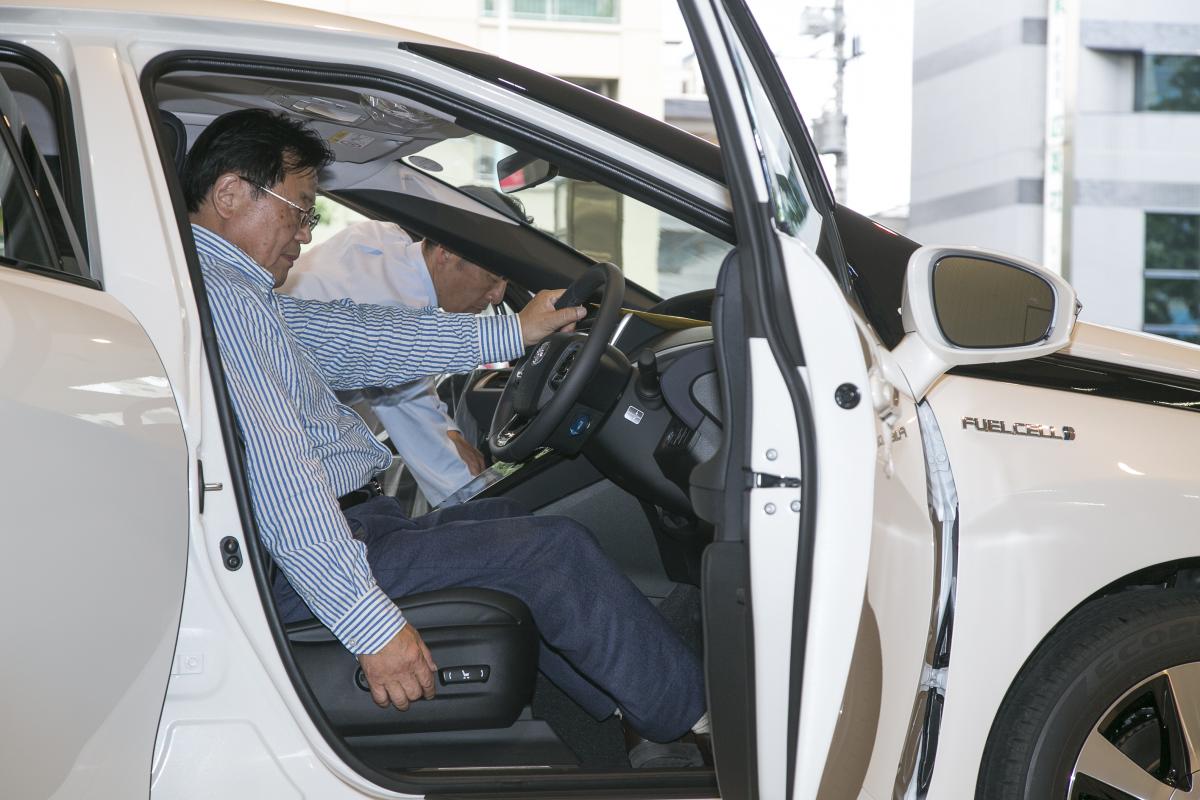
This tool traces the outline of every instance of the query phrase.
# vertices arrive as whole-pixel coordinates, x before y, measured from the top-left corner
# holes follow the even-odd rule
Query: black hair
[[[198,212],[205,198],[221,175],[232,172],[260,186],[271,187],[284,180],[287,174],[320,169],[333,161],[333,154],[320,135],[300,122],[284,114],[258,109],[245,109],[221,115],[200,134],[187,155],[183,173],[183,190],[189,213]]]

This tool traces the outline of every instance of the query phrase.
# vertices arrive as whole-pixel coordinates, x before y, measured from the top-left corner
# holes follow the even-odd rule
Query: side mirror
[[[496,174],[499,187],[504,193],[509,194],[533,187],[552,179],[559,174],[557,167],[546,160],[518,151],[496,162]]]
[[[893,352],[915,398],[919,400],[940,376],[954,366],[1022,360],[1052,353],[1067,346],[1080,307],[1074,289],[1056,273],[1014,257],[969,247],[921,247],[911,255],[906,275],[902,314],[906,335]]]

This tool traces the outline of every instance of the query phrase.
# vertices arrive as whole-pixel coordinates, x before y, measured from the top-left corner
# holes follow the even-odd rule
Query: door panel
[[[790,96],[772,90],[782,85],[768,49],[740,0],[686,0],[681,4],[693,36],[713,107],[733,200],[741,260],[752,273],[744,278],[751,386],[750,443],[746,466],[754,479],[746,497],[754,637],[757,795],[764,797],[816,797],[841,708],[862,609],[871,536],[875,471],[876,418],[868,380],[869,352],[860,341],[856,317],[843,291],[849,278],[830,215],[832,200]],[[722,753],[716,753],[720,779]]]
[[[127,311],[101,291],[0,266],[0,483],[4,500],[0,517],[7,553],[0,561],[0,601],[6,609],[2,631],[5,656],[0,662],[4,748],[0,748],[0,795],[7,797],[147,797],[153,746],[169,673],[181,609],[188,528],[187,454],[174,397],[155,349]]]

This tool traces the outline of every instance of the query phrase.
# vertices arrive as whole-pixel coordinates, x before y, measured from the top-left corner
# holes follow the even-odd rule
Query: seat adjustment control
[[[439,668],[439,678],[442,685],[466,683],[477,683],[486,682],[490,676],[490,665],[473,665],[469,666],[443,667]]]

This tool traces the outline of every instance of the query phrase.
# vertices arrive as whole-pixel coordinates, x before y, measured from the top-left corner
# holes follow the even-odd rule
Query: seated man
[[[274,589],[281,618],[290,622],[316,615],[358,659],[377,704],[405,709],[420,697],[433,697],[436,666],[420,635],[390,598],[450,587],[488,588],[513,595],[529,606],[542,636],[539,669],[598,720],[620,711],[625,721],[648,739],[666,742],[707,721],[702,673],[699,661],[648,601],[602,552],[587,529],[567,518],[524,516],[506,499],[468,503],[415,519],[405,518],[395,500],[372,489],[373,476],[391,460],[358,415],[337,401],[333,390],[402,384],[427,374],[516,358],[527,346],[583,317],[583,308],[553,309],[560,292],[539,292],[518,315],[486,317],[393,307],[302,300],[276,293],[314,226],[317,171],[332,160],[320,135],[282,114],[244,109],[218,118],[198,137],[185,162],[184,192],[233,408],[243,440],[251,504],[263,543],[283,571]]]
[[[406,306],[476,314],[504,299],[506,281],[429,240],[417,243],[394,222],[367,221],[352,224],[322,243],[301,254],[280,290],[295,297],[318,300],[351,299],[358,303]],[[437,394],[436,378],[427,377],[398,386],[367,389],[360,393],[340,393],[338,398],[349,405],[362,398],[386,429],[401,459],[412,473],[430,506],[436,506],[486,467],[482,454],[465,438]]]

